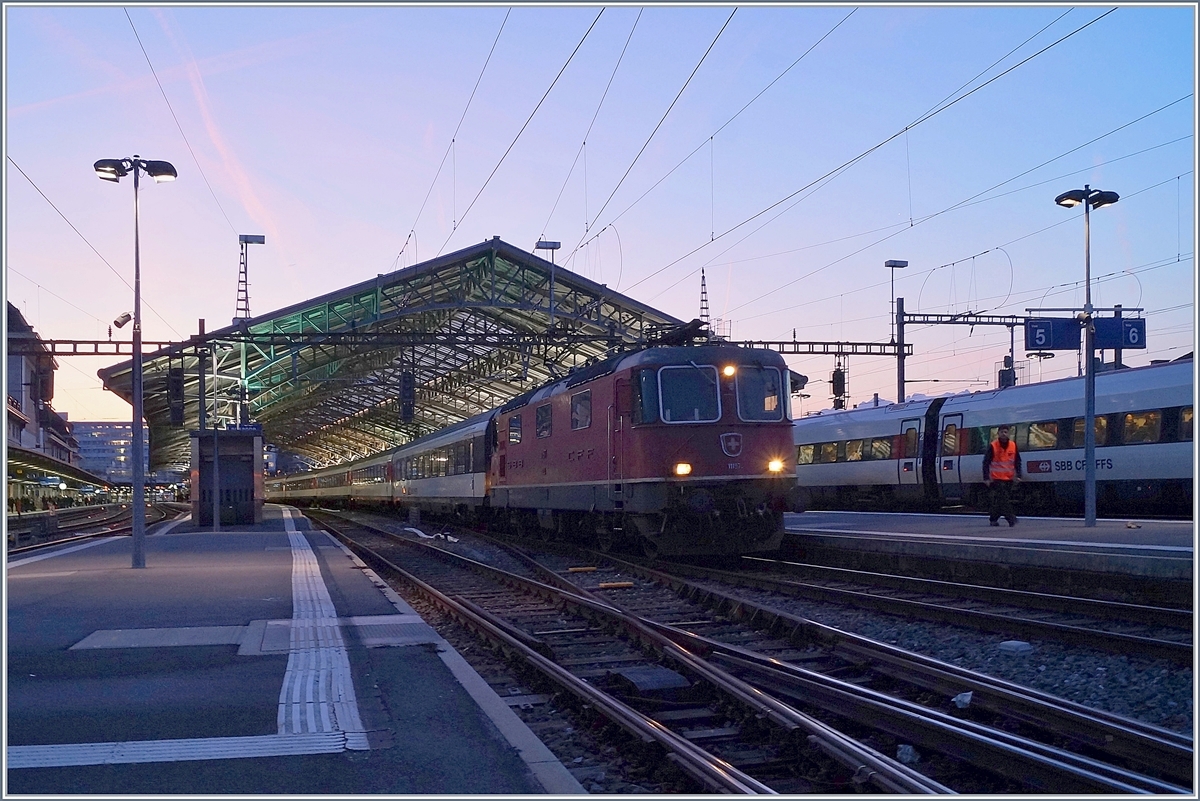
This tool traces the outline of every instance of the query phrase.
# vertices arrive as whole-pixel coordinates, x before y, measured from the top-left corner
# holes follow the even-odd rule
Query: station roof
[[[200,428],[199,361],[204,358],[207,425],[259,424],[265,441],[316,466],[326,466],[384,450],[488,410],[588,362],[652,339],[683,322],[497,238],[269,313],[235,321],[229,326],[143,356],[144,412],[150,431],[150,470],[186,470],[190,461],[190,430]],[[104,386],[132,403],[132,360],[99,370]],[[168,371],[183,369],[183,426],[172,426],[168,390]],[[412,373],[416,396],[411,421],[403,421],[400,390],[403,373]]]

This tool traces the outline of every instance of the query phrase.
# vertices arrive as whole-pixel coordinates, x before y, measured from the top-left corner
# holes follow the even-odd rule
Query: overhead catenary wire
[[[698,152],[713,138],[732,123],[773,86],[795,67],[852,16],[858,8],[854,8],[840,20],[754,96],[710,135],[653,184],[628,206],[614,217],[605,227],[617,222],[629,211],[637,205]],[[588,245],[604,232],[604,228],[576,248]],[[571,257],[564,261],[569,262]]]
[[[233,225],[216,195],[186,135],[158,77],[155,69],[127,9],[123,8],[132,30],[163,98],[193,160],[210,193],[234,235],[238,233],[237,229]]]
[[[484,191],[515,145],[580,49],[601,17],[605,9],[601,9],[554,79],[491,172],[471,202],[465,210],[459,223],[463,221]],[[442,253],[456,231],[452,230],[439,250],[438,255]]]
[[[791,193],[750,216],[723,232],[714,239],[704,243],[661,267],[633,284],[630,288],[652,278],[785,203],[810,189],[833,179],[874,152],[913,128],[929,120],[999,79],[1082,31],[1115,11],[1115,7],[1074,30],[966,93],[922,115],[910,124],[859,154]]]
[[[628,49],[630,42],[642,15],[643,9],[639,9],[638,14],[634,21],[621,52],[614,66],[592,118],[582,139],[580,147],[570,168],[551,210],[543,227],[543,232],[548,229],[550,223],[577,164],[582,155],[584,161],[584,172],[585,234],[588,226],[588,217],[586,209],[587,194],[586,179],[586,144],[620,66]]]
[[[646,149],[706,59],[736,13],[737,8],[735,8],[715,36],[695,67],[639,150],[622,176],[617,182],[609,196],[592,221],[592,225],[598,220]],[[575,246],[564,262],[569,262],[582,245],[587,235],[586,233]]]
[[[1133,124],[1165,110],[1190,97],[1190,93],[1134,120],[1046,161],[1034,168],[1029,169],[990,188],[977,193],[964,200],[918,219],[915,224],[919,225],[966,206],[969,202],[978,200],[982,196],[1021,177],[1075,152],[1084,147],[1114,134]],[[756,302],[800,281],[809,278],[822,271],[894,237],[906,229],[889,234],[837,259],[770,290],[735,307],[732,311]],[[1047,227],[1048,228],[1063,224],[1064,220]],[[647,278],[662,271],[665,266]],[[693,253],[705,246],[701,244]]]

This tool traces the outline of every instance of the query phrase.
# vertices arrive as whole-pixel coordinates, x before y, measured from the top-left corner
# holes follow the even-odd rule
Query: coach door
[[[960,439],[962,435],[962,414],[955,414],[942,417],[938,450],[938,481],[941,485],[943,499],[949,500],[961,500],[963,492],[962,487],[960,448]]]
[[[897,461],[898,481],[899,485],[920,485],[922,472],[921,445],[921,439],[922,417],[902,421],[900,442],[899,457]]]

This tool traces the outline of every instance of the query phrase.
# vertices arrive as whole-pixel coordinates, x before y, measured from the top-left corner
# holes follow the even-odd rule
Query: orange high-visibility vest
[[[992,460],[990,466],[990,476],[991,480],[1013,481],[1015,477],[1015,469],[1017,449],[1015,442],[1010,439],[1006,447],[1001,445],[997,439],[992,444]]]

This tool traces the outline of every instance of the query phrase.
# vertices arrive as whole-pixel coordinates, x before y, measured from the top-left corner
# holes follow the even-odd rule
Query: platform
[[[809,544],[912,555],[953,556],[964,560],[1060,568],[1168,579],[1191,579],[1196,526],[1190,521],[1136,520],[1098,520],[1095,527],[1086,527],[1081,519],[1038,517],[1020,517],[1014,528],[1001,519],[999,527],[989,526],[987,515],[915,514],[859,512],[813,511],[785,516],[786,531]]]
[[[197,530],[188,519],[153,527],[146,539],[146,569],[132,569],[130,537],[96,539],[9,561],[7,572],[7,651],[6,792],[16,794],[338,794],[583,794],[583,788],[458,653],[361,561],[290,508],[268,504],[261,524],[218,533]]]

